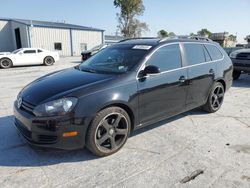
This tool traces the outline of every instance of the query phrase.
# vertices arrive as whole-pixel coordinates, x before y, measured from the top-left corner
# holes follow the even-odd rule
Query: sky
[[[159,30],[164,29],[167,31],[171,31],[179,35],[186,35],[192,32],[195,33],[202,28],[206,28],[212,32],[222,32],[226,31],[237,36],[238,42],[245,42],[244,37],[250,34],[250,0],[210,0],[206,1],[196,0],[143,0],[145,11],[143,16],[139,17],[140,20],[148,24],[150,31],[142,35],[147,36],[156,36]],[[115,34],[117,29],[117,24],[118,24],[116,15],[119,11],[119,9],[113,6],[113,0],[29,0],[0,0],[0,5],[1,9],[0,13],[0,17],[9,18],[29,19],[47,21],[57,21],[61,22],[65,21],[68,23],[94,27],[104,29],[106,34]]]

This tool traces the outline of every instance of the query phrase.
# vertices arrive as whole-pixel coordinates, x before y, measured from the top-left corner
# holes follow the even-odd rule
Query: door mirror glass
[[[151,74],[159,74],[160,73],[160,69],[156,66],[152,65],[147,65],[149,66],[146,66],[144,70],[140,71],[139,76],[140,77],[141,77]]]

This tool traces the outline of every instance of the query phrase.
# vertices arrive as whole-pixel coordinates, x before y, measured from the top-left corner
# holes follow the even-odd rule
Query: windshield
[[[20,49],[13,51],[12,54],[16,54],[22,50],[23,49]]]
[[[138,62],[144,58],[148,51],[144,49],[136,49],[132,47],[134,46],[128,45],[118,45],[120,46],[116,46],[104,49],[84,62],[80,65],[80,70],[85,71],[94,72],[115,73],[124,73],[131,70]]]
[[[94,47],[90,50],[92,51],[95,51],[100,49],[103,45],[99,45]]]

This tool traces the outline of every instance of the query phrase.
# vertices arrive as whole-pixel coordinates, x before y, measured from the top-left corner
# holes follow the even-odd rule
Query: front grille
[[[15,124],[18,130],[20,131],[23,136],[30,140],[31,140],[32,136],[31,130],[30,132],[21,122],[19,122],[16,118],[15,123]]]
[[[35,106],[25,101],[23,101],[21,106],[21,110],[22,109],[27,112],[33,115],[35,115],[33,113],[33,109],[34,111]]]
[[[38,135],[38,142],[41,143],[53,143],[57,141],[57,136],[51,135]]]
[[[250,53],[241,53],[237,54],[237,59],[246,60],[250,60]]]
[[[234,66],[243,67],[250,67],[250,64],[238,63],[234,63]]]

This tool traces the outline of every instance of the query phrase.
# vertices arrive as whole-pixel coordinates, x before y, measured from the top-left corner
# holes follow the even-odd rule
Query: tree
[[[245,40],[249,43],[250,43],[250,35],[246,36]]]
[[[202,29],[196,33],[199,35],[202,36],[210,37],[212,33],[208,30],[206,29]]]
[[[158,37],[162,38],[167,37],[171,37],[176,36],[174,32],[169,32],[169,33],[165,30],[163,29],[161,30],[157,33]]]
[[[128,38],[135,37],[140,37],[143,31],[149,31],[147,23],[141,22],[135,17],[140,16],[142,16],[144,12],[145,8],[143,4],[142,0],[114,0],[114,5],[116,8],[120,8],[120,13],[117,14],[119,24],[118,27],[124,37]]]
[[[228,39],[232,41],[236,41],[237,37],[236,36],[231,34],[231,35],[228,36]]]
[[[169,32],[168,36],[169,34],[169,37],[173,37],[177,35],[173,32]]]
[[[169,36],[168,32],[165,30],[161,30],[157,33],[158,37],[162,38],[167,37]]]

